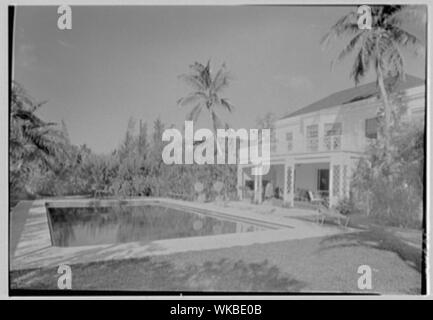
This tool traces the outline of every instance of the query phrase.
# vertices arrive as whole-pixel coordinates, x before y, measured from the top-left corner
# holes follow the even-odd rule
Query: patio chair
[[[323,225],[326,219],[330,219],[337,220],[338,225],[343,225],[341,221],[345,221],[344,226],[345,228],[348,225],[350,218],[340,213],[334,208],[329,206],[329,201],[325,198],[323,198],[319,195],[318,195],[311,191],[308,191],[309,198],[311,203],[314,204],[318,213],[317,217],[316,222],[320,222],[321,225]]]
[[[325,216],[322,212],[321,209],[322,207],[326,207],[325,199],[324,199],[318,194],[310,190],[306,191],[308,197],[308,201],[317,212],[317,214],[315,217],[315,221],[320,224],[323,224],[325,220]]]
[[[318,210],[322,226],[326,219],[329,219],[336,220],[339,226],[340,225],[346,227],[348,226],[350,219],[351,218],[347,216],[342,214],[332,207],[328,207],[330,206],[325,204],[320,206],[319,206]],[[344,220],[344,224],[342,223]]]
[[[307,191],[309,199],[312,204],[316,204],[319,205],[324,204],[325,199],[320,196],[320,195],[315,193],[310,190]]]

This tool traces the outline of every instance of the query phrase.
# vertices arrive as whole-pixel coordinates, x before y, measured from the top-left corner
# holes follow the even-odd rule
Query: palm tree
[[[38,162],[48,168],[53,169],[55,164],[56,156],[67,156],[65,145],[66,140],[63,133],[55,128],[55,123],[42,121],[35,113],[44,103],[37,103],[28,94],[20,84],[12,81],[11,95],[10,116],[10,135],[9,140],[10,146],[9,150],[10,162],[10,170],[13,178],[19,178],[23,172],[32,170],[32,165]]]
[[[384,110],[384,129],[385,147],[387,148],[389,144],[392,109],[385,84],[385,78],[391,78],[394,85],[398,80],[404,80],[405,76],[404,70],[405,66],[402,48],[408,48],[413,50],[417,54],[419,50],[423,47],[422,41],[402,27],[404,21],[409,17],[416,17],[420,20],[425,19],[425,12],[416,7],[408,6],[371,6],[372,24],[370,29],[360,29],[358,26],[358,15],[356,11],[352,11],[338,20],[332,27],[322,40],[323,45],[327,46],[337,40],[349,38],[343,49],[332,63],[340,61],[352,53],[354,56],[354,63],[350,75],[354,80],[356,85],[369,71],[372,66],[376,74],[378,84],[383,102]]]
[[[191,88],[192,90],[187,96],[180,98],[177,102],[179,106],[186,106],[193,105],[192,109],[187,115],[187,120],[197,121],[203,109],[204,109],[210,114],[213,126],[214,132],[223,126],[228,127],[227,123],[219,118],[216,112],[217,107],[220,107],[232,113],[234,107],[227,98],[221,98],[220,94],[228,87],[230,79],[229,73],[227,71],[224,63],[217,72],[213,73],[210,67],[210,61],[208,61],[206,65],[196,62],[192,65],[190,65],[191,72],[180,76]]]

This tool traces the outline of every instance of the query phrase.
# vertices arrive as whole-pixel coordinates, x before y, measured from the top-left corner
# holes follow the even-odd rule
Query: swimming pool
[[[50,227],[51,245],[61,247],[72,247],[105,244],[116,244],[132,242],[149,243],[155,240],[206,236],[224,234],[262,231],[269,230],[274,228],[249,222],[236,220],[224,217],[174,208],[157,203],[136,206],[121,205],[115,206],[73,207],[47,207],[48,218]]]
[[[141,198],[107,199],[80,198],[75,199],[40,199],[33,201],[21,201],[12,212],[12,224],[24,221],[15,246],[10,251],[11,270],[16,270],[49,267],[57,267],[61,264],[73,264],[149,257],[194,251],[200,251],[253,245],[337,234],[342,232],[340,228],[325,227],[312,223],[276,215],[260,214],[252,210],[238,210],[228,206],[161,198]],[[149,211],[152,218],[142,217]],[[17,230],[20,225],[16,225],[12,230]],[[161,216],[153,217],[158,212]]]

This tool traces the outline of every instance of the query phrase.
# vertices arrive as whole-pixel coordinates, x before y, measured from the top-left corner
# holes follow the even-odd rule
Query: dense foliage
[[[368,150],[366,158],[360,161],[353,178],[354,204],[378,221],[388,225],[417,227],[421,227],[424,193],[424,129],[422,125],[406,124],[393,128],[389,152],[385,153],[383,140],[379,139],[372,143]]]
[[[390,144],[390,128],[392,124],[392,105],[388,100],[389,89],[386,89],[385,78],[394,78],[394,83],[405,78],[405,64],[402,49],[410,50],[417,54],[423,49],[424,44],[417,36],[406,29],[404,23],[410,18],[421,24],[425,23],[426,15],[425,8],[416,6],[386,5],[378,5],[370,7],[372,20],[370,28],[360,28],[358,24],[359,14],[355,9],[339,19],[321,41],[325,45],[334,44],[335,40],[344,41],[344,47],[333,62],[339,62],[349,56],[353,55],[353,65],[350,75],[354,80],[356,84],[373,69],[375,73],[383,102],[384,110],[384,119],[383,134],[385,138],[385,149]]]
[[[31,194],[33,185],[32,183],[36,177],[44,175],[48,172],[57,172],[60,168],[59,163],[68,158],[68,153],[65,148],[66,144],[66,138],[54,123],[46,122],[39,118],[36,114],[37,111],[45,102],[36,102],[19,83],[13,82],[11,89],[10,118],[9,117],[10,129],[9,135],[10,181],[10,191],[12,194],[23,193]]]
[[[152,134],[147,133],[147,124],[140,121],[137,134],[135,119],[130,119],[123,142],[111,154],[101,155],[93,153],[86,145],[76,146],[70,143],[66,126],[63,122],[60,127],[53,123],[45,123],[34,114],[41,104],[34,103],[20,86],[15,84],[13,88],[13,98],[11,108],[10,163],[11,181],[10,185],[12,198],[47,196],[82,195],[92,195],[98,190],[110,195],[121,196],[173,196],[186,199],[192,199],[198,196],[194,190],[195,183],[200,182],[204,187],[203,192],[207,201],[220,196],[227,199],[236,197],[236,167],[232,165],[165,165],[161,156],[163,147],[162,135],[166,126],[160,119],[154,120]],[[217,181],[222,182],[224,186],[220,192],[216,192],[214,186]]]

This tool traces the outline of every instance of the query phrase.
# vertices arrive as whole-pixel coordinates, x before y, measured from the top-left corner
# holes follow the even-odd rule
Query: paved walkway
[[[21,201],[13,208],[13,215],[10,211],[10,242],[9,240],[11,254],[15,252],[26,222],[26,220],[29,214],[29,211],[33,204],[33,201]]]
[[[311,209],[297,208],[286,208],[278,206],[273,205],[265,202],[262,204],[258,205],[245,201],[231,201],[219,204],[219,206],[228,207],[246,211],[253,212],[265,215],[270,215],[288,218],[309,218],[313,217],[317,215],[317,211]]]

